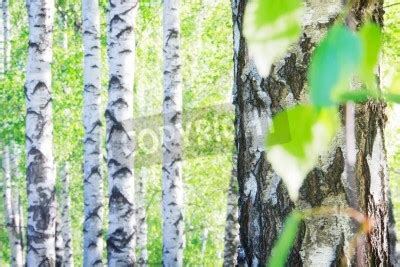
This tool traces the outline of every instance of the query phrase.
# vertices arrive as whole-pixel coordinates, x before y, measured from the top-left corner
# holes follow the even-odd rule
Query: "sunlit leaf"
[[[274,267],[284,267],[286,263],[287,259],[296,237],[298,230],[300,224],[302,220],[302,215],[298,212],[294,210],[287,218],[283,230],[272,251],[267,266]]]
[[[309,78],[311,98],[312,102],[317,106],[330,106],[334,105],[333,94],[339,91],[346,90],[349,86],[349,80],[356,72],[360,65],[362,53],[362,48],[360,39],[355,34],[345,27],[336,25],[330,30],[325,38],[316,49],[311,60],[311,65],[309,69]]]
[[[395,103],[400,104],[400,94],[386,93],[388,94],[384,94],[384,98],[387,102],[391,102]]]
[[[267,76],[274,61],[285,53],[291,44],[297,40],[301,32],[301,20],[303,7],[301,0],[284,0],[280,1],[272,0],[252,0],[247,6],[244,21],[244,34],[247,40],[250,56],[253,60],[259,72],[263,76]]]
[[[287,187],[291,199],[296,200],[298,196],[298,191],[308,173],[315,165],[320,155],[328,149],[331,141],[339,125],[338,111],[334,108],[322,108],[318,109],[312,106],[304,105],[300,105],[293,108],[288,109],[276,115],[273,119],[272,126],[267,133],[266,140],[267,158],[278,175],[282,177]]]
[[[380,49],[381,49],[382,35],[380,29],[376,24],[372,23],[367,23],[362,26],[358,34],[361,40],[362,44],[362,59],[361,63],[360,72],[361,79],[367,83],[367,85],[372,86],[374,85],[375,78],[374,69],[378,62]]]

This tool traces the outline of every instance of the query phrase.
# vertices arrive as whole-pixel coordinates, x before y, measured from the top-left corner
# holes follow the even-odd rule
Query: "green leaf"
[[[310,86],[311,99],[314,104],[319,107],[326,106],[333,106],[335,103],[333,99],[333,94],[347,89],[349,85],[349,81],[359,68],[361,60],[362,48],[360,39],[352,32],[345,27],[336,25],[329,31],[327,35],[321,43],[316,49],[312,57],[308,75]]]
[[[372,23],[365,23],[361,28],[358,34],[362,43],[362,58],[360,70],[360,75],[362,80],[365,81],[368,86],[373,86],[375,81],[375,77],[374,70],[379,58],[379,53],[381,48],[382,40],[382,35],[380,29],[376,24]]]
[[[383,94],[385,95],[383,96],[386,101],[389,102],[395,103],[399,104],[400,102],[400,94],[386,93],[387,94]]]
[[[328,149],[331,142],[339,126],[339,117],[336,108],[318,108],[308,105],[300,105],[280,112],[273,118],[272,125],[268,130],[266,137],[266,145],[267,157],[276,173],[281,176],[287,187],[290,197],[295,201],[298,196],[298,191],[309,171],[314,168],[319,156]]]
[[[263,76],[267,76],[273,63],[277,58],[282,57],[292,43],[297,40],[301,32],[301,23],[303,6],[301,0],[285,0],[281,1],[271,0],[252,0],[247,6],[244,19],[244,34],[247,40],[250,56],[253,60],[259,72]]]
[[[289,254],[294,242],[297,235],[299,226],[302,220],[302,215],[297,211],[293,211],[287,218],[282,232],[279,238],[275,244],[268,262],[267,266],[274,267],[284,267],[286,263]]]

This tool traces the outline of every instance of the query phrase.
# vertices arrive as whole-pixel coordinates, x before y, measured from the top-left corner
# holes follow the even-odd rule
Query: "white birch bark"
[[[136,222],[137,232],[136,241],[137,261],[138,266],[147,266],[148,262],[147,239],[147,234],[146,209],[145,195],[146,189],[146,182],[148,179],[148,169],[143,167],[140,172],[140,174],[136,177],[135,182],[135,193],[136,215]]]
[[[58,267],[63,267],[64,259],[64,243],[62,235],[62,226],[61,219],[58,212],[57,212],[56,216],[55,229],[55,246],[56,262],[55,266]]]
[[[26,119],[27,182],[28,200],[28,245],[27,266],[55,266],[55,219],[56,215],[55,200],[55,174],[53,152],[53,128],[52,119],[51,76],[52,46],[52,37],[54,14],[54,0],[27,0],[29,19],[29,48],[25,90],[27,114]]]
[[[4,39],[3,42],[3,58],[4,64],[3,62],[4,68],[4,72],[6,72],[9,68],[11,47],[10,40],[10,19],[8,7],[8,0],[2,0],[2,4],[3,32]]]
[[[132,266],[136,263],[135,252],[136,235],[134,197],[134,166],[133,157],[134,149],[132,124],[133,116],[133,91],[135,48],[134,24],[138,5],[138,0],[111,0],[108,13],[108,49],[109,71],[108,105],[106,111],[107,133],[106,139],[107,159],[109,174],[109,228],[107,244],[109,266]]]
[[[83,0],[82,4],[83,20],[84,65],[84,103],[83,118],[85,131],[84,146],[84,199],[85,203],[84,208],[85,212],[84,231],[84,267],[95,266],[103,266],[102,256],[103,246],[102,229],[103,221],[103,185],[101,165],[102,157],[102,152],[101,148],[102,142],[101,134],[102,130],[100,104],[101,106],[101,77],[100,24],[99,7],[98,0]]]
[[[71,227],[70,206],[71,202],[69,193],[70,191],[70,183],[69,166],[66,162],[62,169],[61,176],[62,187],[61,192],[62,203],[61,218],[61,230],[62,234],[64,251],[64,255],[63,266],[66,267],[73,267],[74,265],[73,259],[72,244],[72,231]]]
[[[5,146],[3,153],[3,161],[4,185],[4,196],[5,214],[7,230],[8,230],[9,243],[11,251],[11,266],[16,267],[20,267],[24,266],[23,259],[23,250],[21,241],[20,237],[21,237],[20,233],[18,213],[16,217],[13,203],[14,199],[12,193],[11,173],[10,156],[10,151],[8,146]]]
[[[179,0],[165,0],[163,14],[164,81],[164,100],[163,104],[164,122],[163,156],[162,177],[162,185],[163,197],[162,201],[163,219],[163,262],[164,266],[182,266],[183,262],[184,231],[183,210],[183,193],[182,170],[182,87],[180,52],[180,35],[179,4]]]
[[[224,259],[223,266],[225,267],[236,266],[237,262],[237,251],[239,244],[239,234],[238,211],[238,195],[237,172],[237,157],[236,154],[233,158],[232,167],[232,173],[229,186],[227,200],[227,209],[225,230],[224,249]]]

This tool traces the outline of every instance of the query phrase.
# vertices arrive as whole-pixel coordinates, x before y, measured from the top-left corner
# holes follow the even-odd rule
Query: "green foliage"
[[[379,53],[381,49],[382,43],[381,29],[375,24],[371,23],[365,23],[361,28],[358,34],[361,40],[362,46],[362,57],[360,71],[360,75],[363,81],[365,81],[369,86],[373,87],[375,86],[374,81],[376,80],[374,72],[379,58]]]
[[[286,0],[282,1],[268,0],[253,0],[247,4],[244,20],[244,34],[247,40],[249,52],[259,72],[263,76],[267,76],[274,61],[285,53],[289,46],[298,39],[301,32],[301,18],[303,6],[301,0]]]
[[[282,232],[279,238],[275,244],[268,262],[267,266],[272,267],[282,267],[286,266],[287,258],[295,240],[298,232],[298,229],[303,218],[303,216],[297,211],[293,211],[286,219]]]
[[[343,26],[337,25],[330,29],[326,37],[322,41],[316,49],[312,57],[308,76],[310,87],[310,91],[312,103],[317,106],[333,106],[335,103],[333,99],[334,94],[338,92],[345,91],[349,86],[349,80],[359,67],[360,62],[362,55],[362,46],[360,41],[355,34]]]

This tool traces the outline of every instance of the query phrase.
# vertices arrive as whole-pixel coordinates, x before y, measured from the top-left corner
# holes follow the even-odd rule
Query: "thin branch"
[[[384,8],[388,8],[393,6],[400,5],[400,2],[395,2],[397,3],[390,4],[383,7]]]

